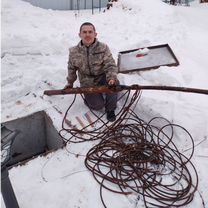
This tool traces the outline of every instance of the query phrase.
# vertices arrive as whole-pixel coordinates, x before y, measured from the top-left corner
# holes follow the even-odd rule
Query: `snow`
[[[119,79],[122,84],[159,85],[168,85],[208,89],[208,60],[207,56],[208,52],[208,4],[199,4],[197,0],[193,1],[189,7],[171,6],[159,0],[120,0],[114,3],[112,8],[103,12],[96,11],[92,16],[91,10],[79,11],[57,11],[41,9],[21,0],[2,0],[2,21],[1,98],[1,123],[25,116],[44,109],[52,119],[56,128],[60,130],[63,117],[55,110],[54,106],[64,113],[72,100],[73,96],[66,96],[42,97],[44,89],[61,89],[66,83],[68,52],[68,48],[77,44],[79,40],[78,33],[80,25],[86,21],[92,22],[96,26],[99,40],[108,44],[116,61],[119,52],[132,49],[162,44],[169,44],[181,64],[176,67],[163,66],[155,70],[129,74],[119,74]],[[44,157],[39,157],[22,166],[15,167],[10,170],[10,176],[20,208],[35,208],[90,207],[101,208],[102,204],[99,195],[99,186],[84,165],[84,156],[77,157],[69,152],[87,152],[92,144],[72,144],[65,149],[59,150]],[[208,163],[208,95],[159,91],[143,91],[142,95],[136,110],[141,118],[148,121],[155,116],[163,116],[172,122],[183,126],[190,132],[194,139],[196,147],[192,160],[199,174],[199,184],[198,189],[204,198],[206,207],[208,207],[208,187],[207,183],[208,179],[207,171]],[[104,194],[108,207],[135,207],[135,196],[127,197],[110,193],[106,190]],[[86,113],[89,109],[80,101],[73,109],[74,116]],[[194,201],[189,204],[186,208],[202,207],[201,201],[197,191]],[[78,80],[74,86],[79,86]]]

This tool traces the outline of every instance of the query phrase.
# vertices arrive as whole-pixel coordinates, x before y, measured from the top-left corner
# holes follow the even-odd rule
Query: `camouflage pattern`
[[[104,74],[106,74],[106,78],[108,82],[111,78],[112,79],[116,80],[118,69],[113,58],[108,46],[107,45],[96,40],[93,44],[88,47],[87,47],[80,42],[78,45],[69,49],[68,73],[68,75],[67,80],[69,84],[73,85],[74,81],[78,78],[76,73],[78,70],[78,74],[80,82],[81,87],[89,87],[96,86],[99,82]]]

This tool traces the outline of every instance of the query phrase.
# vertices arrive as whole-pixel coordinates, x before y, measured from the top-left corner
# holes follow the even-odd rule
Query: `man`
[[[67,80],[68,84],[64,88],[72,88],[74,81],[78,78],[76,73],[78,70],[78,75],[81,87],[90,87],[104,85],[108,85],[112,86],[118,84],[117,75],[117,67],[108,46],[105,44],[98,41],[96,37],[97,35],[95,27],[92,23],[86,22],[81,25],[80,30],[79,36],[81,40],[78,45],[69,49],[68,74]],[[101,110],[104,106],[107,114],[107,119],[112,122],[116,119],[115,112],[117,100],[117,93],[111,93],[106,95],[100,94],[84,94],[85,99],[85,103],[90,109],[97,110]]]

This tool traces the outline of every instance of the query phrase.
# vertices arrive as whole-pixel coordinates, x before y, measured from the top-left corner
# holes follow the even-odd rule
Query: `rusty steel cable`
[[[192,201],[198,186],[198,174],[193,164],[190,160],[194,152],[194,142],[192,137],[188,131],[181,126],[174,124],[163,118],[153,118],[148,123],[143,120],[134,112],[133,107],[139,100],[141,93],[137,88],[134,92],[130,89],[121,94],[120,99],[124,102],[117,114],[116,122],[110,123],[104,119],[105,113],[98,116],[95,111],[91,111],[96,118],[93,124],[95,127],[89,130],[90,124],[80,129],[73,126],[66,126],[66,119],[70,111],[76,100],[76,93],[71,104],[65,114],[62,123],[62,128],[59,133],[66,143],[78,143],[97,140],[97,143],[90,149],[86,155],[85,162],[86,167],[91,171],[94,178],[100,185],[100,195],[102,203],[105,208],[109,207],[103,195],[103,188],[114,193],[121,194],[127,197],[131,195],[138,195],[135,204],[136,208],[138,203],[142,204],[147,208],[158,208],[183,207]],[[180,142],[186,141],[191,147],[187,151],[182,151]],[[202,201],[202,206],[205,207],[203,199],[200,193],[199,194]],[[96,126],[98,120],[100,125]]]
[[[132,94],[130,89],[119,96],[118,101],[122,99],[124,99],[123,105],[122,106],[120,110],[117,114],[117,118],[115,122],[111,123],[111,122],[105,120],[105,111],[102,115],[98,116],[95,111],[91,110],[90,110],[92,114],[96,117],[95,121],[91,124],[87,125],[81,129],[75,128],[71,125],[70,127],[66,125],[66,119],[69,114],[70,114],[70,110],[73,105],[75,103],[76,97],[76,93],[72,102],[66,112],[62,121],[62,128],[59,132],[59,134],[63,139],[65,142],[78,143],[82,142],[87,141],[99,140],[104,135],[111,129],[112,129],[116,128],[114,127],[120,125],[125,118],[128,113],[128,111],[140,97],[141,94],[139,90],[134,90],[136,91]],[[88,127],[97,123],[98,122],[101,124],[96,127],[91,130],[88,130]],[[84,99],[82,95],[83,101]]]
[[[160,129],[150,123],[146,123],[140,119],[133,117],[128,119],[128,124],[118,126],[106,134],[99,143],[90,149],[86,156],[85,163],[86,167],[91,171],[95,179],[100,185],[100,194],[102,202],[105,208],[107,207],[102,194],[102,189],[104,188],[115,193],[124,194],[124,195],[137,194],[146,207],[153,207],[157,208],[162,207],[182,207],[189,203],[193,200],[194,194],[197,189],[198,183],[198,177],[196,169],[190,160],[193,153],[194,148],[189,156],[182,154],[179,150],[174,141],[176,139],[189,139],[193,146],[193,139],[186,129],[180,126],[168,123]],[[178,127],[185,133],[185,138],[176,138],[174,133]],[[159,123],[161,118],[155,118]]]

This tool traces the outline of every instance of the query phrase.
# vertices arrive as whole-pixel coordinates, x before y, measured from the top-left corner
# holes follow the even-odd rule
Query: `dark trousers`
[[[85,103],[90,109],[95,110],[100,110],[105,107],[106,112],[107,111],[111,111],[116,109],[117,101],[117,93],[108,93],[104,94],[102,93],[98,93],[96,94],[84,94],[85,99]],[[106,75],[103,75],[103,76],[99,83],[98,82],[98,86],[105,85],[107,85]]]

